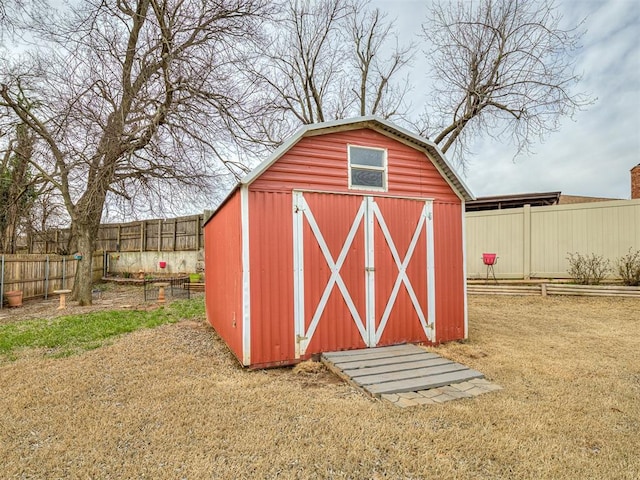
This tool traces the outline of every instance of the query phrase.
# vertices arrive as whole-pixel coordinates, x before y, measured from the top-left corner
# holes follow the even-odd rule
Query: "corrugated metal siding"
[[[424,202],[401,199],[376,198],[375,202],[379,207],[401,262],[405,260],[412,238],[417,226],[424,206]],[[399,288],[396,300],[378,345],[390,345],[408,342],[426,342],[427,338],[408,292],[406,285],[402,283]],[[375,290],[376,298],[375,307],[376,329],[379,327],[399,272],[391,252],[391,248],[378,223],[375,221],[374,232],[375,258]],[[427,226],[423,227],[406,272],[423,314],[427,318],[426,231]]]
[[[223,338],[237,358],[242,362],[242,271],[241,234],[240,195],[237,191],[227,203],[207,224],[204,229],[205,245],[205,273],[206,277],[205,288],[206,310],[207,319],[219,335]]]
[[[434,223],[436,302],[436,342],[442,342],[464,338],[464,284],[462,232],[462,210],[460,204],[438,203],[434,202]]]
[[[251,361],[252,365],[267,364],[273,365],[279,362],[291,362],[294,358],[293,284],[292,221],[292,201],[290,193],[249,192],[250,249],[251,301]]]
[[[305,193],[304,197],[315,219],[334,261],[337,261],[363,199],[361,196]],[[306,355],[328,351],[362,348],[366,346],[338,287],[334,285],[315,332],[307,348]],[[303,232],[305,281],[305,330],[310,325],[331,274],[328,264],[308,223],[304,222]],[[359,227],[340,271],[341,276],[363,323],[366,323],[365,309],[364,258],[364,221]]]
[[[288,191],[295,189],[324,190],[340,192],[349,192],[348,185],[348,175],[347,144],[388,149],[388,195],[427,197],[442,201],[459,202],[458,197],[432,163],[428,161],[424,154],[404,144],[371,130],[362,129],[352,131],[331,133],[323,135],[303,138],[251,185],[251,190]],[[374,190],[375,195],[382,193]]]
[[[251,366],[262,366],[292,363],[295,359],[292,190],[322,190],[353,195],[332,195],[306,192],[304,196],[312,209],[333,258],[337,259],[366,191],[354,191],[347,188],[347,144],[386,148],[388,152],[388,192],[373,192],[394,238],[400,257],[404,258],[420,212],[424,202],[379,197],[389,195],[434,199],[435,262],[437,342],[464,337],[464,295],[462,275],[461,202],[433,165],[420,152],[371,130],[357,130],[304,138],[249,187],[249,250],[250,258]],[[236,192],[205,227],[207,318],[240,360],[242,355],[242,250],[240,195]],[[303,357],[329,350],[360,348],[365,345],[338,288],[334,287],[320,321]],[[303,222],[305,277],[305,326],[309,326],[330,275],[330,271],[307,222]],[[405,286],[401,284],[397,301],[379,345],[426,340]],[[340,273],[364,324],[365,322],[364,223],[359,228]],[[374,226],[376,249],[376,284],[380,291],[376,299],[376,321],[379,322],[397,275],[397,268],[379,228]],[[407,272],[422,310],[427,311],[426,270],[426,236],[423,232]]]

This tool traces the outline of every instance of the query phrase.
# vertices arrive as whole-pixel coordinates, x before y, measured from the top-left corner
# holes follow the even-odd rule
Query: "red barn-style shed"
[[[322,352],[398,344],[408,342],[433,344],[467,337],[467,322],[464,244],[464,202],[474,199],[434,143],[375,116],[305,126],[239,183],[205,224],[206,311],[208,320],[243,365],[254,368],[291,364]]]

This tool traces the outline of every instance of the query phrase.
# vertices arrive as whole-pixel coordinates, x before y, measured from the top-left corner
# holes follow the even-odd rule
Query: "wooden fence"
[[[180,251],[197,251],[203,248],[203,237],[202,233],[203,215],[193,215],[193,216],[165,219],[148,220],[118,224],[101,224],[96,247],[97,251],[120,252],[157,252]],[[28,247],[30,253],[75,253],[67,251],[71,229],[58,229],[35,234],[30,239]]]
[[[18,254],[16,255],[0,255],[0,303],[3,299],[4,293],[14,290],[22,290],[24,299],[41,297],[45,297],[60,289],[71,289],[74,285],[77,262],[87,260],[77,260],[72,256],[45,255],[35,254]],[[93,259],[93,274],[94,280],[102,276],[104,267],[104,254],[96,254]]]
[[[640,298],[640,287],[616,285],[579,285],[556,283],[542,284],[520,285],[468,284],[467,289],[469,295],[498,295],[521,296],[543,296],[554,295],[577,296],[598,296]]]
[[[612,266],[618,258],[628,253],[629,249],[640,250],[640,200],[624,200],[618,201],[520,208],[466,213],[466,239],[467,277],[472,278],[484,278],[487,270],[482,261],[482,253],[496,253],[499,257],[494,271],[498,278],[509,279],[552,278],[568,278],[568,254],[577,252],[584,255],[598,254],[609,260]]]

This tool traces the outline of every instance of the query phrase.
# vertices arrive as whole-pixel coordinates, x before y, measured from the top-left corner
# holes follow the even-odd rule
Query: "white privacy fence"
[[[552,278],[568,278],[568,253],[595,254],[601,255],[610,260],[612,267],[618,258],[628,253],[629,249],[640,250],[640,200],[623,200],[592,203],[520,208],[466,213],[467,274],[468,278],[484,278],[487,270],[482,260],[482,253],[496,253],[499,257],[494,271],[498,278],[509,279]]]

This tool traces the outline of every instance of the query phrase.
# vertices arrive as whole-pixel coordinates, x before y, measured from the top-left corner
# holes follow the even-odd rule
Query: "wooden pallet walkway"
[[[356,350],[323,353],[321,358],[328,368],[346,380],[373,395],[378,397],[384,394],[415,392],[450,385],[484,377],[482,373],[471,369],[459,363],[446,359],[412,344]]]

